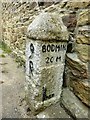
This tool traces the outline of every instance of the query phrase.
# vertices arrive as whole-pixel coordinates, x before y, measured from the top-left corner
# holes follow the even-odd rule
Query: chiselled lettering
[[[55,50],[55,52],[59,52],[60,50],[60,45],[56,45]]]
[[[57,57],[56,58],[56,62],[61,61],[61,56]]]
[[[46,60],[47,65],[49,63],[53,63],[54,61],[54,57],[53,56],[51,57],[47,57]]]
[[[32,73],[34,69],[33,64],[33,62],[31,61],[29,61],[29,65],[30,73]]]
[[[51,63],[56,62],[56,63],[61,61],[61,56],[52,57],[54,56],[50,57],[46,57],[45,60],[46,58],[46,62],[47,64]]]
[[[48,97],[47,92],[47,88],[45,87],[43,87],[43,90],[42,95],[43,93],[42,97],[42,101],[44,101],[53,97],[54,97],[54,94],[50,94]]]
[[[42,47],[42,51],[43,53],[46,52],[46,45],[43,45]]]
[[[30,45],[30,49],[33,54],[34,52],[34,47],[32,43]]]

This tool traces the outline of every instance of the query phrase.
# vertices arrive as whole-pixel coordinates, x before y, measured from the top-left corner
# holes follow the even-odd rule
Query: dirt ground
[[[33,117],[33,115],[29,113],[29,117],[27,114],[28,114],[27,109],[29,112],[28,108],[24,99],[25,99],[24,87],[25,81],[25,72],[23,68],[22,67],[18,67],[18,63],[15,62],[15,59],[14,59],[9,55],[3,53],[2,49],[1,51],[0,49],[0,55],[4,54],[4,56],[3,58],[1,55],[0,60],[0,87],[2,90],[2,110],[1,109],[0,113],[2,112],[2,118],[24,118]]]

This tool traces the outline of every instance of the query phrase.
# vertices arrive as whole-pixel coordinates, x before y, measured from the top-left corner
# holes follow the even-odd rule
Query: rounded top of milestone
[[[27,37],[31,39],[38,40],[53,40],[64,41],[68,41],[68,37],[69,35],[67,29],[67,28],[64,24],[62,20],[60,15],[57,13],[52,13],[42,12],[41,14],[37,16],[34,20],[29,26],[27,32]]]

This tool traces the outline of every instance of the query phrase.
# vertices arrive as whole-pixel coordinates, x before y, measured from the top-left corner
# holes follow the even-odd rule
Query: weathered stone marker
[[[63,75],[65,60],[65,55],[67,48],[68,34],[67,30],[62,21],[59,14],[53,13],[44,13],[44,12],[37,16],[33,22],[29,25],[27,35],[26,54],[26,88],[26,97],[30,105],[30,107],[34,112],[38,111],[43,108],[55,103],[60,99],[61,91],[62,91]]]

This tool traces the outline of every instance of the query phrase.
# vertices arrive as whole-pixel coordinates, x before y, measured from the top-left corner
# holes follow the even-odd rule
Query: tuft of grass
[[[0,57],[5,58],[5,55],[3,54],[1,54]]]
[[[2,41],[0,41],[0,47],[4,52],[8,54],[12,52],[10,48]]]
[[[17,56],[15,60],[15,62],[19,63],[18,64],[18,67],[23,66],[25,66],[25,61],[19,56]]]

